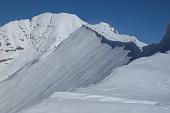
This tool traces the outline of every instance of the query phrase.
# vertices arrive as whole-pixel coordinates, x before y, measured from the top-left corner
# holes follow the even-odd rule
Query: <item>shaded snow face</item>
[[[49,96],[56,91],[71,91],[79,87],[85,87],[91,84],[94,84],[101,80],[110,74],[112,70],[120,66],[124,65],[128,63],[131,57],[127,56],[132,50],[126,50],[126,45],[122,46],[117,46],[113,47],[106,43],[102,43],[102,39],[101,36],[92,30],[84,26],[75,32],[67,39],[58,46],[53,53],[43,60],[44,61],[39,60],[38,62],[34,60],[28,63],[15,73],[9,79],[4,81],[0,83],[0,111],[4,113],[9,113],[7,112],[13,113],[35,103],[44,98]]]
[[[130,57],[130,61],[131,61],[140,57],[141,57],[142,50],[141,50],[139,46],[136,46],[138,45],[134,42],[129,41],[131,42],[126,41],[128,42],[124,41],[117,41],[110,39],[106,38],[105,35],[102,35],[101,32],[96,31],[92,28],[85,25],[83,25],[83,27],[90,30],[94,32],[99,39],[100,37],[101,43],[107,44],[113,48],[118,47],[122,47],[126,50],[127,50],[131,51],[129,52],[128,57]]]

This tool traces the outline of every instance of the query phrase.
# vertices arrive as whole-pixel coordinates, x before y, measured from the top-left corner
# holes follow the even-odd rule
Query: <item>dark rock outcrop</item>
[[[170,25],[168,25],[167,28],[167,30],[163,38],[160,42],[161,43],[155,44],[151,44],[147,46],[143,47],[142,57],[143,56],[149,56],[158,52],[164,53],[165,52],[169,50],[170,50]]]

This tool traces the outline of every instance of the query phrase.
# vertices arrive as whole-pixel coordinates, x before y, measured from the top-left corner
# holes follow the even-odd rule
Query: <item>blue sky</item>
[[[167,24],[169,24],[170,22],[170,0],[0,0],[0,25],[3,25],[8,22],[12,20],[30,18],[33,16],[46,12],[50,12],[55,13],[62,12],[73,13],[77,15],[82,19],[87,22],[93,24],[103,21],[108,23],[112,26],[116,28],[120,33],[132,35],[136,36],[138,39],[146,43],[159,42],[163,36],[165,32]]]

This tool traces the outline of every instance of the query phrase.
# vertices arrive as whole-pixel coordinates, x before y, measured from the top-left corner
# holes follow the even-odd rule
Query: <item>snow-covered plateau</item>
[[[0,113],[81,113],[149,113],[170,113],[170,50],[170,27],[168,27],[164,37],[158,44],[148,45],[139,41],[136,37],[123,34],[119,34],[117,30],[106,23],[102,22],[98,24],[94,25],[89,24],[73,14],[63,13],[54,14],[50,13],[45,13],[40,15],[36,16],[31,19],[13,21],[1,27],[0,28],[0,109]]]

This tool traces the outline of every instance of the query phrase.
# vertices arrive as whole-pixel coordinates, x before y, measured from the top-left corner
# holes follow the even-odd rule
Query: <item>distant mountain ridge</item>
[[[143,47],[143,51],[142,56],[149,56],[158,52],[162,52],[163,53],[169,50],[170,50],[170,24],[169,26],[168,24],[167,29],[163,38],[159,43],[155,44],[151,44],[147,46]]]

